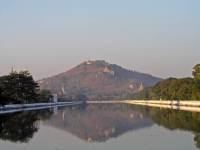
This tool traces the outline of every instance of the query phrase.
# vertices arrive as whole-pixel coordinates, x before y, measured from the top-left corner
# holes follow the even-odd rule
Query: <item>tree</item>
[[[136,94],[134,98],[135,99],[139,97],[141,99],[161,99],[159,98],[170,100],[200,100],[200,64],[197,64],[193,69],[192,73],[194,78],[184,78],[180,79],[172,78],[166,79],[158,83],[154,86],[150,88],[144,90]]]
[[[1,103],[4,107],[5,104],[3,102],[4,100],[2,96],[2,91],[0,87],[0,105]]]
[[[2,95],[2,91],[0,87],[0,102],[3,98]]]
[[[53,96],[49,90],[48,90],[42,89],[44,90],[40,90],[39,93],[39,101],[42,102],[50,102],[53,98]]]
[[[193,69],[192,73],[194,77],[195,80],[200,80],[200,64],[198,64],[194,66]]]
[[[1,96],[4,97],[6,99],[6,103],[27,103],[36,102],[37,100],[38,95],[37,92],[39,90],[38,85],[33,79],[32,75],[27,71],[20,71],[19,73],[17,72],[12,72],[8,75],[1,77],[0,76],[0,80]]]
[[[4,106],[4,104],[5,106],[7,102],[6,97],[5,99],[2,95],[2,89],[0,87],[0,105]]]
[[[194,81],[193,90],[191,91],[193,91],[192,95],[192,99],[197,100],[199,100],[200,98],[200,64],[197,64],[193,69],[192,75],[193,73]]]
[[[182,79],[171,78],[164,80],[160,82],[153,87],[148,89],[145,92],[145,90],[138,94],[139,95],[143,97],[143,99],[155,99],[159,100],[161,98],[165,100],[191,100],[192,91],[192,87],[194,83],[192,78],[184,78]]]

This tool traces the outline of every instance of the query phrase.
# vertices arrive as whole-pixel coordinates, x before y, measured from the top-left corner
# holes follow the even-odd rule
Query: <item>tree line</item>
[[[166,100],[200,100],[200,64],[198,64],[193,68],[192,75],[193,73],[193,78],[184,78],[180,79],[174,78],[169,78],[160,82],[154,86],[149,88],[144,89],[143,91],[136,94],[133,98],[136,99],[153,99],[157,100],[161,99]]]
[[[50,91],[46,90],[40,90],[38,85],[36,81],[35,82],[31,74],[27,71],[22,71],[18,72],[16,71],[12,71],[9,75],[1,76],[0,79],[0,105],[13,104],[24,104],[29,103],[46,102],[50,102],[53,97]]]

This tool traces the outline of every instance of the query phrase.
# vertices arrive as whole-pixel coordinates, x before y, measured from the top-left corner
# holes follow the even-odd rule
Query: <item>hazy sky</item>
[[[32,72],[36,79],[53,75],[57,73],[65,71],[83,61],[90,59],[103,59],[109,62],[118,64],[127,68],[149,73],[157,76],[164,77],[174,76],[177,77],[191,76],[191,69],[196,63],[200,63],[200,0],[0,0],[0,75],[9,73],[13,64],[16,69],[27,69]]]

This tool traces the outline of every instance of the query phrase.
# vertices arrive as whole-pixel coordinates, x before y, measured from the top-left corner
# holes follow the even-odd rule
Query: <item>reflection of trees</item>
[[[36,121],[37,121],[37,117],[35,114],[23,113],[19,113],[21,114],[13,115],[15,116],[9,115],[0,116],[0,123],[1,121],[0,128],[0,138],[4,140],[9,140],[15,142],[19,142],[17,141],[23,142],[27,142],[32,138],[34,133],[38,130],[38,127]]]
[[[197,147],[200,148],[200,113],[194,112],[189,112],[177,110],[167,109],[154,108],[146,107],[140,107],[139,109],[146,115],[150,117],[154,122],[171,130],[179,129],[193,132],[195,135],[194,140],[196,144]]]
[[[34,133],[38,131],[39,127],[39,120],[42,119],[48,118],[51,114],[52,113],[48,110],[44,111],[43,109],[43,111],[35,112],[22,112],[14,114],[12,114],[0,115],[0,139],[4,140],[8,140],[14,142],[27,142],[33,137]]]
[[[200,134],[196,134],[194,138],[195,143],[198,148],[200,148]]]

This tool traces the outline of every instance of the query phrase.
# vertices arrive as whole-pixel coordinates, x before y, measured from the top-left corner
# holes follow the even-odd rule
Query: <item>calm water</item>
[[[145,107],[130,105],[108,104],[92,104],[94,105],[80,106],[72,106],[42,110],[21,112],[9,114],[0,115],[0,150],[80,150],[123,150],[184,150],[197,150],[200,145],[200,113],[188,112],[177,110],[164,109]]]

